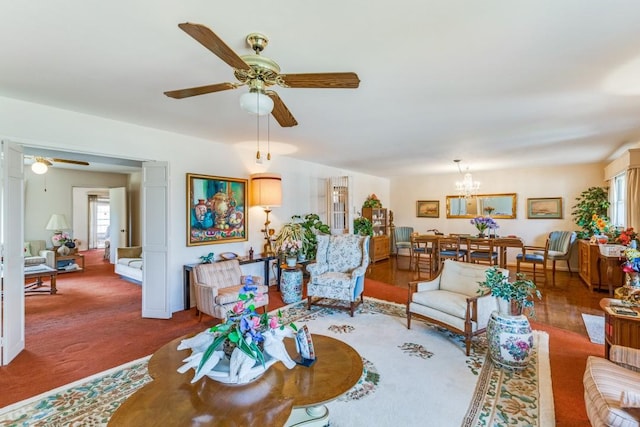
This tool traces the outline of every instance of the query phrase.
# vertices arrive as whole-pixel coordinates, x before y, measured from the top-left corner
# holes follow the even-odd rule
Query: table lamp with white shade
[[[45,228],[47,230],[54,231],[54,238],[56,235],[61,236],[63,232],[63,230],[67,230],[71,228],[68,223],[64,214],[52,214]],[[52,242],[54,246],[60,246],[62,242],[58,239],[52,238]]]

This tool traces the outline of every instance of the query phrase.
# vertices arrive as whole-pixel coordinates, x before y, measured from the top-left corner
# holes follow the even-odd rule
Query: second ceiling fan
[[[242,96],[255,96],[258,106],[248,107],[251,112],[259,114],[265,114],[269,111],[283,128],[298,125],[296,120],[277,93],[267,88],[276,85],[288,88],[358,88],[360,80],[355,72],[288,74],[281,74],[279,65],[274,61],[260,54],[268,43],[267,37],[258,33],[252,33],[247,36],[247,42],[255,54],[239,56],[230,48],[209,28],[199,24],[183,23],[178,25],[180,28],[234,69],[234,74],[239,83],[228,82],[163,92],[167,96],[178,99],[238,88],[245,85],[249,86],[249,93]],[[267,111],[260,107],[260,102],[267,106]],[[273,102],[273,111],[269,110]]]

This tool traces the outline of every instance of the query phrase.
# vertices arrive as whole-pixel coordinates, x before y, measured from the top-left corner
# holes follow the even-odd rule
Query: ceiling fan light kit
[[[276,85],[287,88],[334,88],[341,89],[348,88],[353,89],[358,87],[360,81],[356,73],[346,72],[291,74],[281,74],[279,65],[271,59],[260,54],[268,44],[268,39],[265,35],[258,33],[250,33],[246,39],[254,54],[239,56],[229,47],[209,28],[200,24],[185,22],[177,26],[226,63],[233,68],[234,74],[239,83],[232,83],[228,82],[164,92],[166,96],[177,99],[234,89],[244,85],[249,86],[250,91],[242,95],[240,99],[241,108],[252,114],[265,115],[271,113],[282,127],[295,127],[298,123],[277,93],[267,89],[272,86]]]
[[[51,164],[47,161],[44,159],[40,157],[36,157],[35,161],[31,166],[31,170],[36,174],[40,175],[45,174],[48,170],[48,168]]]
[[[273,110],[274,104],[273,100],[268,96],[256,89],[249,90],[251,91],[240,96],[240,104],[241,108],[251,114],[256,114],[261,116],[270,114]]]

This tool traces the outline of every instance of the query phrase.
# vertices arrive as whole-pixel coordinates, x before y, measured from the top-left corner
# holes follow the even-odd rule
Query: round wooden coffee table
[[[249,425],[281,426],[290,424],[303,425],[325,425],[328,418],[328,410],[323,404],[333,400],[345,393],[356,384],[363,372],[362,359],[356,351],[344,342],[322,335],[312,335],[317,360],[311,367],[297,366],[290,370],[281,363],[277,363],[270,368],[258,379],[246,385],[231,385],[218,382],[206,377],[192,385],[193,369],[183,375],[176,371],[183,364],[182,360],[190,354],[189,350],[175,350],[183,337],[173,340],[158,350],[149,361],[148,370],[153,380],[128,398],[118,409],[109,421],[109,426],[196,425],[200,426]],[[284,339],[289,355],[297,355],[294,340]],[[308,424],[297,424],[306,420]]]

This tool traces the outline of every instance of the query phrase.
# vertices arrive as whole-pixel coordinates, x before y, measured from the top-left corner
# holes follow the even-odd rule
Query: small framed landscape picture
[[[563,219],[562,202],[562,197],[554,197],[552,198],[527,198],[527,217],[530,219]]]
[[[419,217],[435,218],[439,218],[439,200],[430,200],[428,201],[424,200],[420,200],[416,202],[416,216]]]

